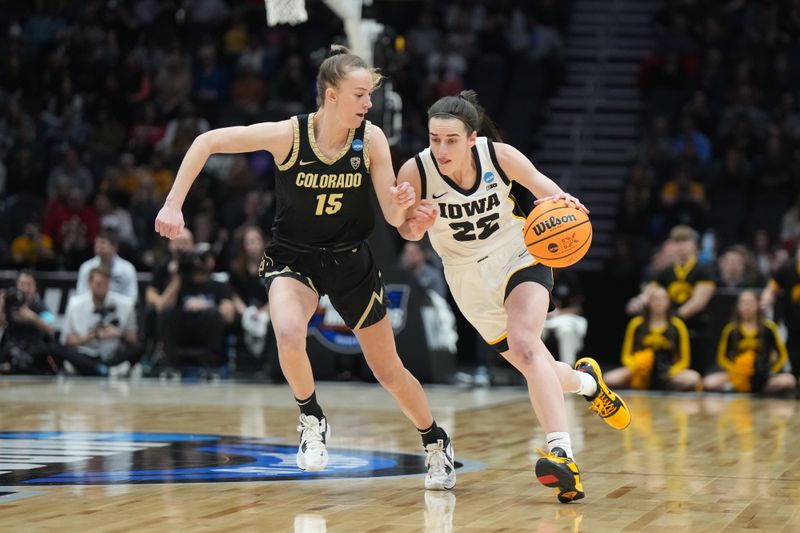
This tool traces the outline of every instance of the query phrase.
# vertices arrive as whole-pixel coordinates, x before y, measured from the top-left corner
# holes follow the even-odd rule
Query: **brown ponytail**
[[[473,90],[464,90],[457,96],[446,96],[435,102],[428,110],[428,119],[436,117],[447,117],[459,119],[466,125],[468,136],[475,132],[496,142],[502,142],[501,136],[495,124],[478,102],[477,93]]]

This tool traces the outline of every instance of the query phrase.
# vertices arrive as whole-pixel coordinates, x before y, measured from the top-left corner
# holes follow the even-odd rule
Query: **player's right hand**
[[[423,199],[416,208],[412,211],[411,216],[408,220],[409,229],[411,229],[415,234],[420,235],[424,234],[434,223],[439,214],[432,201],[427,199]]]
[[[155,230],[158,234],[171,240],[175,238],[180,234],[184,227],[184,220],[183,215],[180,209],[172,206],[165,205],[161,209],[158,214],[155,221]]]

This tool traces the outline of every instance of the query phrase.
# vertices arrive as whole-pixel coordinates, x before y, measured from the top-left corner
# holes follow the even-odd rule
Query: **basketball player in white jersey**
[[[612,428],[623,429],[630,424],[630,414],[624,402],[604,385],[599,365],[591,358],[580,359],[574,368],[554,359],[540,339],[553,285],[552,269],[538,263],[528,252],[523,239],[524,215],[515,212],[516,204],[510,194],[512,180],[529,189],[538,199],[537,203],[562,199],[588,213],[577,199],[565,193],[551,180],[539,172],[525,156],[512,146],[491,140],[499,138],[491,121],[483,112],[473,91],[464,91],[460,95],[441,98],[428,110],[430,146],[405,163],[398,174],[398,184],[406,182],[416,189],[418,199],[409,210],[406,222],[398,229],[407,240],[419,240],[427,232],[434,249],[441,256],[448,285],[459,308],[484,339],[525,376],[534,410],[547,436],[549,450],[536,463],[536,476],[542,484],[557,489],[559,502],[566,503],[582,498],[584,494],[577,467],[574,462],[567,425],[563,392],[579,393],[592,403],[592,407]],[[491,137],[478,137],[479,130]]]

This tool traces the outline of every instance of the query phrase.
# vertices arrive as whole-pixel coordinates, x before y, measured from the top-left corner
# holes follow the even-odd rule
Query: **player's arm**
[[[421,183],[421,176],[415,160],[411,158],[400,168],[397,179],[398,187],[408,184],[415,192],[416,202],[406,210],[406,220],[397,228],[400,234],[405,240],[416,241],[421,239],[436,220],[438,213],[430,199],[420,199]]]
[[[181,209],[190,188],[211,155],[218,153],[241,153],[262,150],[270,151],[276,161],[281,161],[288,155],[293,143],[293,129],[291,119],[279,122],[269,122],[250,125],[221,128],[206,132],[196,137],[183,159],[171,189],[156,219],[155,228],[160,235],[172,239],[178,236],[184,225]]]
[[[694,288],[692,295],[685,303],[678,308],[676,314],[684,320],[691,318],[705,309],[714,294],[716,286],[712,281],[703,281],[697,283]]]
[[[493,143],[499,165],[510,179],[519,183],[531,192],[537,199],[535,203],[539,204],[547,200],[555,201],[559,199],[564,199],[570,204],[588,214],[588,209],[576,198],[565,192],[552,180],[540,172],[526,156],[513,146],[502,143]]]
[[[410,185],[398,185],[396,181],[388,142],[382,130],[376,126],[369,124],[369,147],[370,173],[375,191],[383,214],[388,223],[398,228],[406,219],[406,210],[416,202],[416,192]]]

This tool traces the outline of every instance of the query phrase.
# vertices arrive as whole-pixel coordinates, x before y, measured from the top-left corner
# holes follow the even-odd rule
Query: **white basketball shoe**
[[[425,488],[429,490],[450,490],[456,485],[456,477],[453,448],[449,438],[445,440],[440,439],[425,446],[426,455],[425,464],[427,468],[427,473],[425,479]]]
[[[331,429],[324,417],[320,420],[314,416],[301,414],[299,419],[300,423],[297,427],[297,431],[300,432],[300,443],[296,458],[297,466],[302,470],[311,472],[323,470],[327,466],[328,460],[328,453],[326,447],[326,441],[330,434]]]

